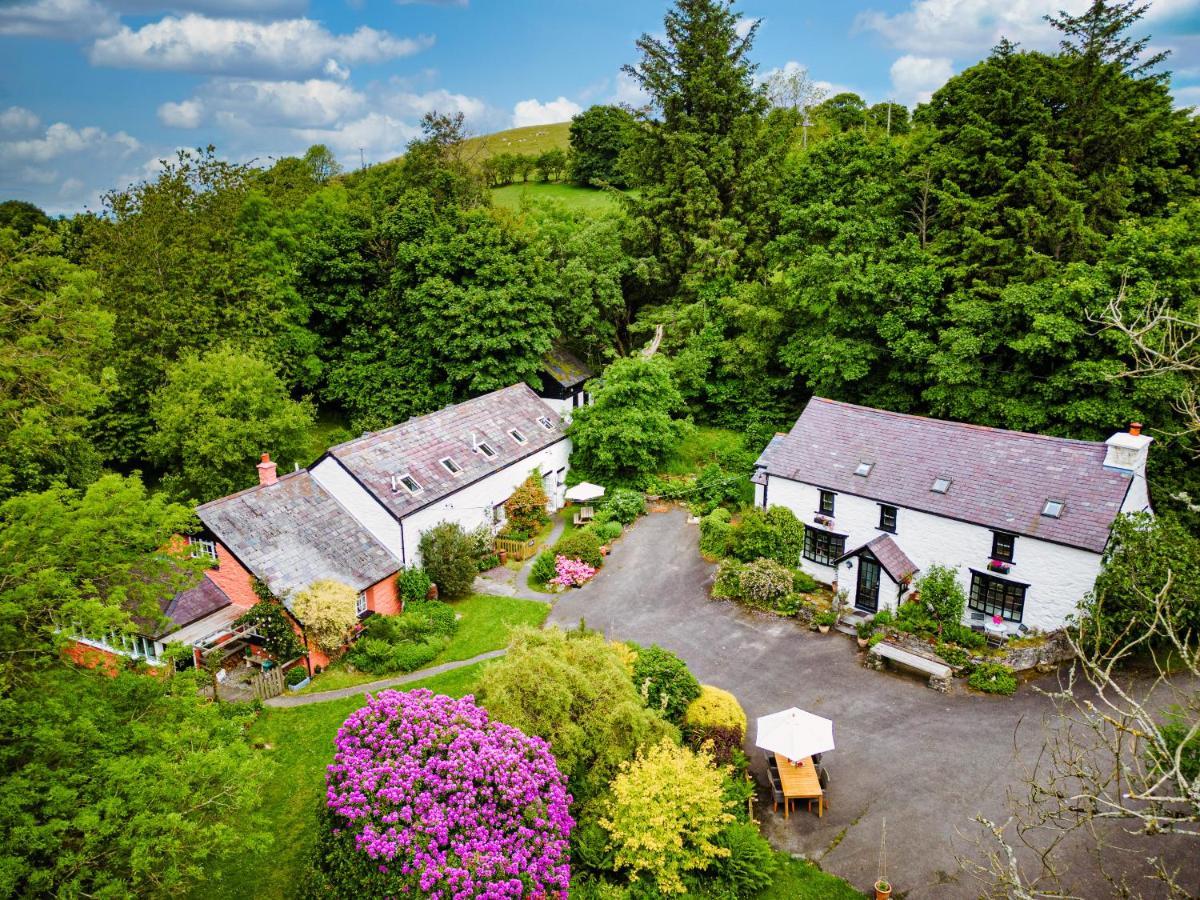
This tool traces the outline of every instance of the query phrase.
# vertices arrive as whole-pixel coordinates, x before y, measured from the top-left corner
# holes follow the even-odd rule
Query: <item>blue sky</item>
[[[463,111],[474,133],[563,120],[591,103],[639,100],[619,66],[635,60],[634,40],[642,33],[659,31],[667,0],[426,0],[0,0],[0,198],[25,198],[55,213],[96,207],[102,191],[154,175],[159,159],[178,148],[214,144],[227,158],[249,160],[300,152],[316,141],[330,145],[347,167],[389,158],[401,153],[425,110]],[[854,0],[821,3],[778,0],[741,0],[736,8],[746,20],[761,20],[754,56],[762,72],[799,65],[828,90],[853,89],[872,102],[891,97],[910,106],[981,57],[1004,34],[1030,48],[1052,47],[1056,36],[1042,20],[1044,13],[1087,6],[1087,0]],[[1200,104],[1200,0],[1154,0],[1144,25],[1156,48],[1171,49],[1176,97],[1181,104]]]

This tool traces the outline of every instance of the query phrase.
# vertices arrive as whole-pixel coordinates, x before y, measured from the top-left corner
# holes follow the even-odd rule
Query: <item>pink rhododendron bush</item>
[[[337,734],[334,761],[327,769],[327,802],[308,889],[326,896],[367,897],[427,897],[433,900],[467,900],[471,898],[567,898],[570,877],[568,836],[573,825],[566,784],[546,741],[494,720],[469,697],[457,700],[422,689],[408,692],[382,691],[347,719]]]
[[[556,576],[547,583],[554,585],[560,585],[564,587],[580,586],[592,578],[596,573],[597,569],[579,560],[571,559],[559,554],[555,561]]]

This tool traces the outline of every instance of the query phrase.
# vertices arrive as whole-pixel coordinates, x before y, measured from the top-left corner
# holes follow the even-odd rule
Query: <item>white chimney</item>
[[[1149,447],[1154,439],[1141,433],[1141,423],[1131,423],[1129,432],[1118,432],[1106,441],[1107,450],[1104,462],[1104,467],[1126,471],[1144,477]]]

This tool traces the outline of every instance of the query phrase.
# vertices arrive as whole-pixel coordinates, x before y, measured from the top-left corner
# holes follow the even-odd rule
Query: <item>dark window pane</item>
[[[881,505],[880,510],[880,521],[879,528],[893,533],[896,531],[897,517],[897,510],[895,506]]]
[[[820,491],[820,512],[826,515],[833,516],[835,507],[835,493],[828,491]]]
[[[845,537],[818,529],[806,526],[804,552],[805,558],[822,565],[830,566],[834,565],[836,560],[845,552]]]
[[[994,532],[993,539],[992,558],[1003,561],[1013,562],[1015,539],[1013,535],[998,532]]]
[[[969,608],[990,616],[999,615],[1009,621],[1020,622],[1022,618],[1026,586],[973,572],[969,603]]]

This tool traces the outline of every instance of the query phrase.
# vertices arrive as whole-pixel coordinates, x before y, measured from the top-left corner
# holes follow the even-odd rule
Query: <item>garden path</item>
[[[474,592],[527,599],[549,604],[553,602],[553,595],[538,592],[528,588],[528,577],[538,555],[534,555],[524,562],[520,569],[515,571],[505,566],[501,566],[487,571],[477,576],[473,586]],[[561,512],[555,515],[551,531],[542,543],[541,547],[551,547],[561,535],[565,527],[565,516]]]
[[[417,681],[504,655],[506,650],[500,649],[483,653],[468,659],[453,661],[415,671],[407,674],[335,690],[299,695],[286,694],[264,701],[264,705],[279,708],[285,708],[301,706],[360,695]]]

